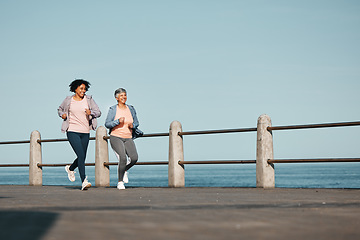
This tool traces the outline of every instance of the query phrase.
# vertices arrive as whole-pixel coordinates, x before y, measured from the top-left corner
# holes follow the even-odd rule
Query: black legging
[[[89,142],[89,133],[68,132],[67,133],[67,137],[77,157],[72,164],[69,169],[73,171],[78,167],[79,172],[82,183],[83,182],[86,176],[85,171],[85,162],[88,144]]]

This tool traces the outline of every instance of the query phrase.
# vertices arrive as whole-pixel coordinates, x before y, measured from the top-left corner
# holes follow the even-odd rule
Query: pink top
[[[85,109],[89,109],[88,103],[86,98],[84,97],[81,101],[77,101],[72,98],[71,99],[70,107],[69,112],[69,127],[67,131],[72,132],[86,133],[90,133],[90,128],[89,121],[88,117],[85,112]]]
[[[133,123],[133,119],[130,111],[128,107],[125,108],[127,109],[121,109],[117,106],[116,112],[115,119],[120,119],[118,118],[124,117],[125,118],[125,122],[114,127],[112,130],[110,135],[123,138],[132,138],[132,129],[129,128],[129,124],[131,124]]]

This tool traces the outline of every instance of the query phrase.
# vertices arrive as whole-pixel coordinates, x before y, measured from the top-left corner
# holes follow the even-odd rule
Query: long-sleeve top
[[[119,125],[119,119],[115,119],[116,113],[117,105],[114,105],[109,108],[108,114],[106,118],[105,125],[105,127],[109,129],[109,134],[111,133],[112,129],[113,128],[118,125]],[[142,135],[143,135],[143,133],[139,128],[138,130],[139,124],[139,123],[135,109],[132,105],[127,105],[127,106],[129,109],[133,118],[133,125],[132,138],[134,139]]]
[[[89,106],[89,111],[90,109],[91,113],[89,117],[89,125],[91,130],[96,130],[97,124],[97,118],[101,117],[101,112],[98,106],[93,99],[91,95],[85,95],[86,98]],[[64,114],[68,115],[67,116],[63,121],[61,129],[62,132],[66,132],[68,130],[69,126],[69,112],[71,100],[73,96],[67,96],[59,107],[58,110],[58,114],[60,118]]]

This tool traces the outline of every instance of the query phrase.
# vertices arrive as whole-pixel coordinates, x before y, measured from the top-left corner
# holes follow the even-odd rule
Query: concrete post
[[[182,132],[182,128],[181,123],[177,121],[173,121],[170,126],[169,133],[169,152],[168,175],[168,187],[185,187],[185,179],[184,166],[177,163],[184,160],[183,143],[183,137],[178,135],[179,132]]]
[[[39,142],[37,141],[41,139],[40,133],[36,130],[31,133],[30,140],[30,146],[29,167],[29,185],[32,186],[42,186],[42,168],[37,165],[42,163],[42,156],[41,143],[37,143]]]
[[[275,179],[274,164],[268,164],[267,161],[269,159],[273,159],[274,155],[273,152],[273,141],[272,132],[267,130],[267,127],[271,126],[271,120],[269,116],[264,114],[258,118],[257,129],[257,142],[256,165],[256,186],[260,188],[275,188]]]
[[[95,160],[95,185],[99,187],[106,187],[110,186],[110,179],[109,166],[104,166],[104,162],[109,162],[108,141],[103,138],[107,135],[107,131],[105,127],[101,126],[97,129],[96,133]]]

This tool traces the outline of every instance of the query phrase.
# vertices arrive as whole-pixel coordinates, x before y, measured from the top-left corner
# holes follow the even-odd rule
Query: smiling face
[[[82,84],[75,89],[75,93],[78,97],[82,98],[84,97],[86,92],[86,88],[85,84]]]
[[[127,96],[126,92],[121,92],[123,93],[119,93],[116,98],[118,102],[118,103],[125,104],[127,100]]]

